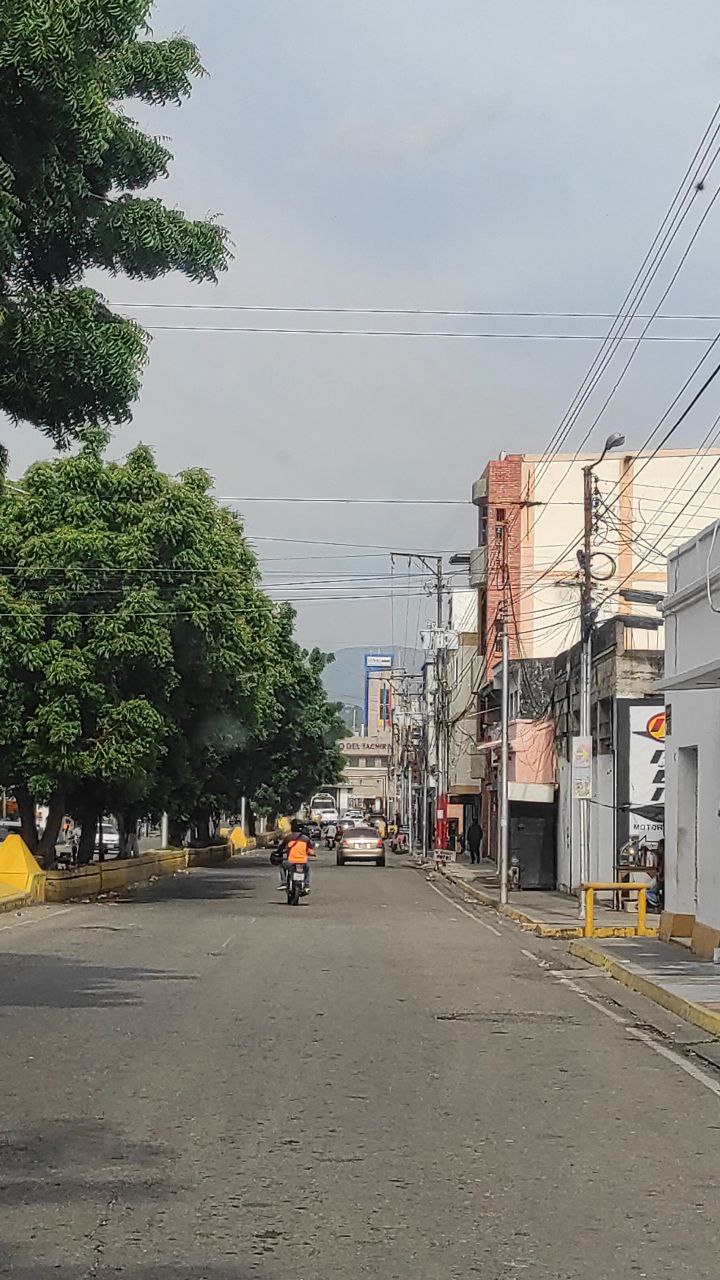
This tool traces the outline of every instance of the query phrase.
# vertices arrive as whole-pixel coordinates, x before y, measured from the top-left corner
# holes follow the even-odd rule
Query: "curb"
[[[588,941],[583,940],[570,943],[569,951],[572,955],[606,971],[622,985],[644,996],[680,1018],[693,1024],[713,1035],[720,1037],[720,1011],[716,1012],[712,1010],[676,995],[639,974],[634,973],[617,960],[607,955]]]
[[[584,939],[584,930],[582,924],[554,924],[537,920],[515,907],[508,904],[501,904],[497,898],[480,890],[443,868],[438,868],[444,877],[482,905],[490,907],[498,913],[510,919],[521,927],[524,931],[533,933],[537,937],[567,941]],[[634,936],[634,929],[630,926],[598,926],[594,933],[597,938],[618,938]]]
[[[526,932],[530,932],[539,937],[563,940],[582,939],[582,925],[555,925],[537,921],[520,910],[508,904],[500,904],[497,898],[479,889],[440,867],[440,873],[448,880],[480,904],[493,909],[499,914],[509,918]]]
[[[19,893],[0,897],[0,914],[7,913],[13,911],[19,910],[25,907],[33,905],[33,901],[30,893]]]

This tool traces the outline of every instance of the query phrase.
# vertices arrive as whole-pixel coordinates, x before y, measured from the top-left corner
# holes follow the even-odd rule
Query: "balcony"
[[[486,585],[487,575],[487,546],[481,546],[473,549],[470,553],[469,578],[470,585],[474,588],[478,588]]]

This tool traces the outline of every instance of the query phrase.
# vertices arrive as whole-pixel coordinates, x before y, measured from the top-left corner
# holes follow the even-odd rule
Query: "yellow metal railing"
[[[641,937],[647,936],[654,931],[648,930],[646,922],[647,912],[647,885],[629,881],[600,883],[599,882],[583,884],[581,888],[584,898],[584,937],[595,937],[595,923],[594,918],[595,896],[596,892],[615,892],[636,893],[638,897],[637,906],[637,920],[634,930],[627,930],[636,936]]]

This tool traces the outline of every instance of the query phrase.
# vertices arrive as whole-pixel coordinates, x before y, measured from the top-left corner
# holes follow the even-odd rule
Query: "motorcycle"
[[[286,888],[288,905],[298,905],[301,896],[309,892],[306,881],[306,870],[303,865],[290,865],[286,868]]]

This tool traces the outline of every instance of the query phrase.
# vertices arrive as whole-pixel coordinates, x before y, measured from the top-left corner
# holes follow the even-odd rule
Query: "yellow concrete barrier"
[[[19,834],[14,833],[7,836],[0,845],[0,895],[11,894],[30,894],[33,900],[42,901],[43,891],[44,872]]]
[[[249,839],[239,825],[235,825],[229,835],[229,839],[236,851],[242,850],[247,848]]]

